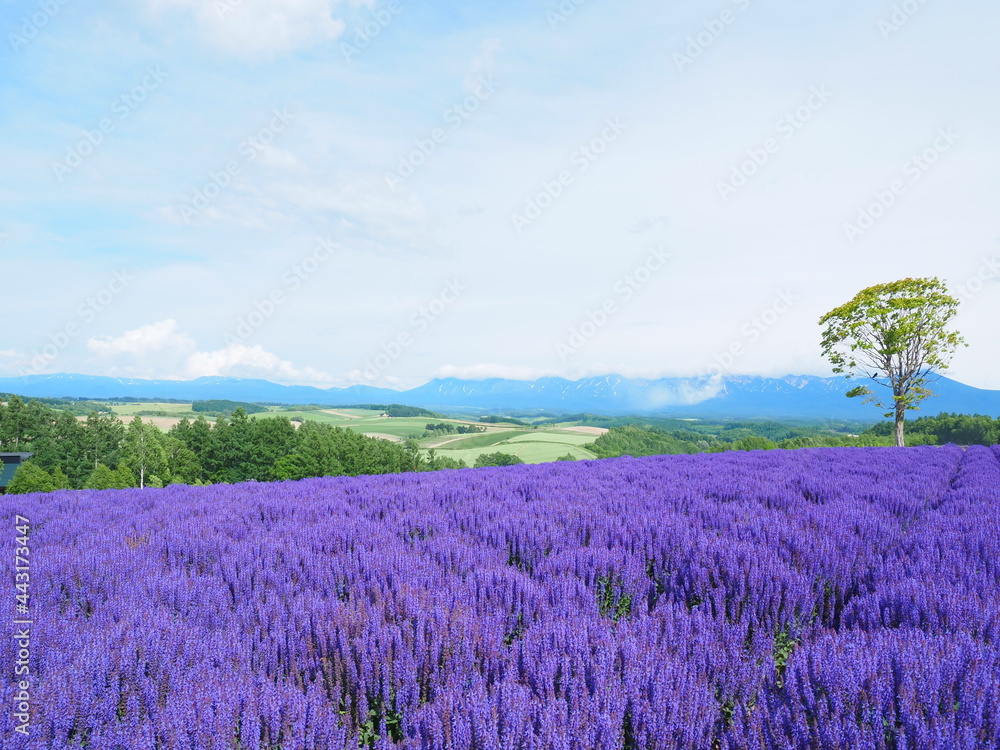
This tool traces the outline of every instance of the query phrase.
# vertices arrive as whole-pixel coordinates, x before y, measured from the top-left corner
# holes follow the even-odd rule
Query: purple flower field
[[[403,750],[621,750],[776,748],[859,749],[1000,748],[1000,447],[902,449],[819,449],[644,458],[263,484],[0,497],[9,542],[1,605],[7,614],[1,647],[3,748],[125,750],[287,750],[373,747]],[[30,518],[31,718],[28,736],[13,731],[18,647],[14,638],[14,514]]]

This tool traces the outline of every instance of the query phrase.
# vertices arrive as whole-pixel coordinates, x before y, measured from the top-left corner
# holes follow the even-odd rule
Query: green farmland
[[[345,428],[370,436],[398,442],[414,439],[424,453],[433,449],[437,455],[463,461],[471,467],[481,454],[501,452],[516,456],[526,463],[541,463],[554,461],[569,454],[578,459],[591,459],[596,457],[582,446],[593,441],[598,435],[572,431],[567,423],[535,428],[434,417],[386,417],[373,410],[342,408],[321,409],[271,406],[268,411],[253,416],[257,418],[282,417],[299,424],[308,420]],[[137,414],[165,431],[184,418],[194,421],[199,416],[190,403],[130,402],[126,403],[115,402],[108,405],[122,421],[129,421]],[[426,425],[441,423],[456,425],[474,425],[484,428],[485,432],[474,434],[445,434],[426,436]],[[212,423],[216,416],[202,415]]]
[[[581,446],[596,439],[594,435],[569,431],[559,426],[550,426],[539,430],[505,428],[493,433],[465,437],[446,442],[435,449],[439,455],[463,461],[471,467],[480,454],[500,452],[515,455],[526,463],[542,463],[554,461],[568,454],[577,459],[593,459],[595,455]],[[429,442],[441,443],[439,438],[433,438]]]

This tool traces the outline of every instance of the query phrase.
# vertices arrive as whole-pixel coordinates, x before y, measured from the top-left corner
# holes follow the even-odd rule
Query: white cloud
[[[329,374],[310,367],[301,368],[265,350],[259,345],[250,346],[235,342],[222,349],[208,352],[198,352],[188,357],[185,366],[185,376],[192,378],[211,376],[222,376],[269,379],[277,382],[316,385],[334,385],[335,379]]]
[[[179,331],[176,320],[169,319],[124,332],[121,336],[93,337],[87,341],[88,348],[100,357],[108,372],[146,378],[186,379],[207,376],[257,378],[292,384],[331,385],[336,381],[330,374],[311,367],[300,368],[257,345],[251,346],[236,341],[215,351],[199,351],[195,339],[185,332]]]
[[[343,4],[338,0],[147,0],[152,11],[179,10],[191,13],[205,42],[227,54],[242,58],[271,57],[336,39],[344,32],[345,21],[333,17],[334,8]],[[354,6],[367,3],[351,2]]]
[[[196,347],[194,340],[186,334],[177,332],[177,322],[171,318],[163,321],[127,331],[119,337],[92,337],[87,342],[88,349],[97,354],[111,357],[124,354],[129,354],[139,357],[168,350],[190,351]]]
[[[440,378],[449,378],[475,380],[498,378],[529,381],[548,376],[555,375],[556,373],[535,368],[519,366],[510,366],[495,364],[478,364],[466,366],[445,365],[439,368],[433,377]]]
[[[724,390],[724,384],[721,376],[716,376],[705,381],[682,382],[676,390],[657,386],[649,388],[644,399],[646,409],[660,409],[668,406],[681,405],[694,405],[717,396]]]

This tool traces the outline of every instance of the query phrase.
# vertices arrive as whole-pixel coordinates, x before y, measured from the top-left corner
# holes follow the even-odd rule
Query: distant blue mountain
[[[284,404],[299,404],[320,403],[325,404],[398,403],[399,391],[359,385],[344,389],[325,390],[307,386],[285,386],[264,380],[221,377],[203,377],[188,381],[131,379],[73,374],[52,374],[0,379],[0,391],[35,397],[64,397],[101,399],[120,398],[179,399],[183,400],[224,399],[252,402],[268,402]]]
[[[567,413],[674,415],[684,417],[796,417],[874,420],[880,418],[877,408],[844,396],[857,382],[838,377],[792,376],[777,378],[731,376],[720,379],[696,378],[629,379],[616,374],[573,381],[551,377],[533,381],[437,379],[405,392],[362,385],[325,389],[303,386],[285,386],[262,380],[215,377],[205,377],[189,381],[121,379],[97,376],[55,374],[0,379],[0,391],[30,397],[41,397],[182,399],[186,400],[222,398],[242,401],[293,404],[315,403],[336,406],[367,403],[383,404],[396,403],[448,411],[540,410]],[[978,413],[1000,418],[1000,391],[982,390],[943,377],[931,387],[935,394],[916,415],[945,412]]]

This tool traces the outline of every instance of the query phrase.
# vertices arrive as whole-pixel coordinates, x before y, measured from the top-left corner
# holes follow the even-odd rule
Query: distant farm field
[[[168,413],[172,416],[175,415],[179,418],[185,416],[190,417],[196,415],[192,410],[192,404],[189,403],[185,404],[152,402],[150,403],[115,403],[111,404],[113,411],[121,417],[132,417],[141,412],[159,411]]]
[[[595,455],[582,447],[607,431],[602,428],[579,426],[572,423],[549,425],[536,429],[506,424],[478,423],[470,420],[439,417],[383,417],[377,411],[351,408],[299,409],[292,407],[270,407],[268,411],[251,416],[255,418],[281,417],[289,419],[297,426],[308,420],[352,430],[367,436],[395,441],[415,440],[424,452],[434,449],[437,454],[473,465],[481,454],[499,452],[515,455],[526,463],[545,463],[570,455],[577,459],[592,459]],[[114,413],[126,423],[139,413],[162,412],[169,416],[142,416],[143,420],[167,431],[184,418],[192,420],[205,415],[192,411],[192,404],[158,403],[135,403],[111,403]],[[482,427],[486,432],[473,434],[446,433],[425,435],[427,424],[449,423],[455,427],[473,425]],[[217,421],[215,416],[205,416],[211,422]]]
[[[481,454],[499,452],[516,456],[526,463],[548,463],[568,455],[578,459],[593,459],[595,455],[581,446],[596,439],[594,435],[587,435],[569,431],[557,426],[536,429],[526,428],[505,429],[492,433],[471,436],[446,442],[437,446],[435,450],[440,455],[465,462],[471,466]]]

